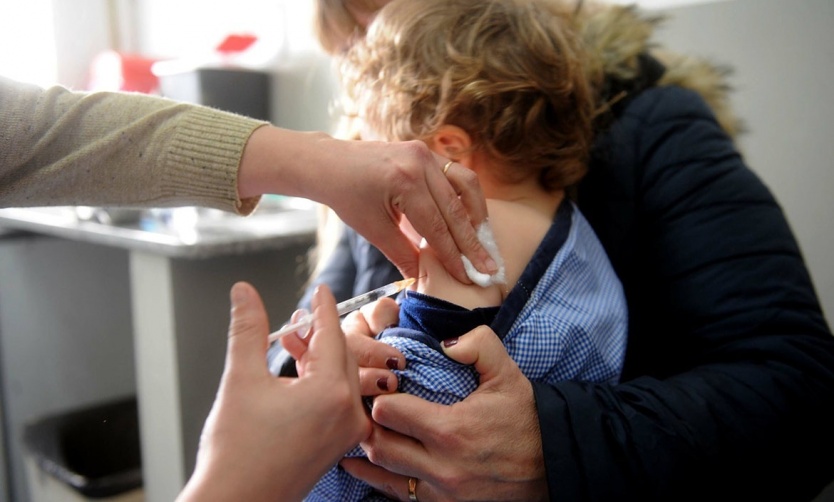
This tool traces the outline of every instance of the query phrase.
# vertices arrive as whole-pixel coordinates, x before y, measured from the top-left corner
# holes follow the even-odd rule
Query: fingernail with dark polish
[[[377,380],[377,384],[378,388],[382,390],[387,392],[389,389],[388,382],[386,377],[382,377]]]
[[[456,336],[455,338],[453,338],[447,339],[442,342],[444,347],[448,348],[453,346],[457,344],[459,340]]]
[[[398,369],[399,359],[396,357],[389,357],[386,361],[386,365],[389,369],[394,370]]]

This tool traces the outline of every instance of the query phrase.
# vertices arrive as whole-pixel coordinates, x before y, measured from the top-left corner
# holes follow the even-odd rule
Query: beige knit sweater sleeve
[[[264,122],[212,109],[139,94],[101,93],[74,93],[60,87],[45,89],[0,78],[0,207],[64,205],[155,207],[192,205],[217,208],[248,215],[257,204],[258,198],[239,200],[237,192],[237,173],[244,147],[251,133]]]

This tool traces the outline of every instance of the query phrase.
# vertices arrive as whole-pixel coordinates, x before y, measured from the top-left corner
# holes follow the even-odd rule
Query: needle
[[[342,302],[336,305],[337,310],[340,317],[358,309],[365,305],[384,297],[390,296],[399,292],[406,288],[415,282],[416,278],[410,278],[398,281],[373,290]],[[301,330],[307,330],[312,324],[315,316],[311,313],[304,316],[296,322],[287,325],[269,335],[268,340],[270,344],[287,334]]]

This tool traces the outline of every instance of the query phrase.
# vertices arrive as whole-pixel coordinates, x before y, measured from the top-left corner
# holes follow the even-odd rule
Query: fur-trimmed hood
[[[612,81],[625,82],[637,80],[644,68],[642,55],[649,54],[666,68],[655,85],[675,85],[697,91],[712,109],[722,127],[732,138],[745,131],[742,122],[732,111],[729,98],[730,87],[726,78],[731,71],[729,67],[715,64],[705,59],[678,54],[664,49],[651,40],[654,30],[664,20],[663,16],[646,14],[633,6],[625,6],[601,4],[588,4],[576,15],[580,32],[591,58],[590,70],[592,74],[603,75],[604,84],[600,90],[602,105],[607,107],[626,96],[626,92],[620,91],[612,93],[609,85]]]

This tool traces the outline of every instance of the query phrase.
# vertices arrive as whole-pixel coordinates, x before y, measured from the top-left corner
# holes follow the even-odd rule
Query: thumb
[[[239,282],[233,285],[230,295],[231,303],[231,317],[228,335],[228,345],[226,363],[227,371],[239,372],[267,370],[266,361],[267,339],[269,331],[268,318],[264,305],[258,293],[253,286],[244,282]]]
[[[491,380],[498,378],[500,374],[509,369],[519,370],[516,364],[509,355],[500,339],[493,330],[486,326],[480,326],[458,338],[445,340],[442,344],[444,352],[451,358],[462,364],[473,365],[480,376],[480,384],[482,385]]]

